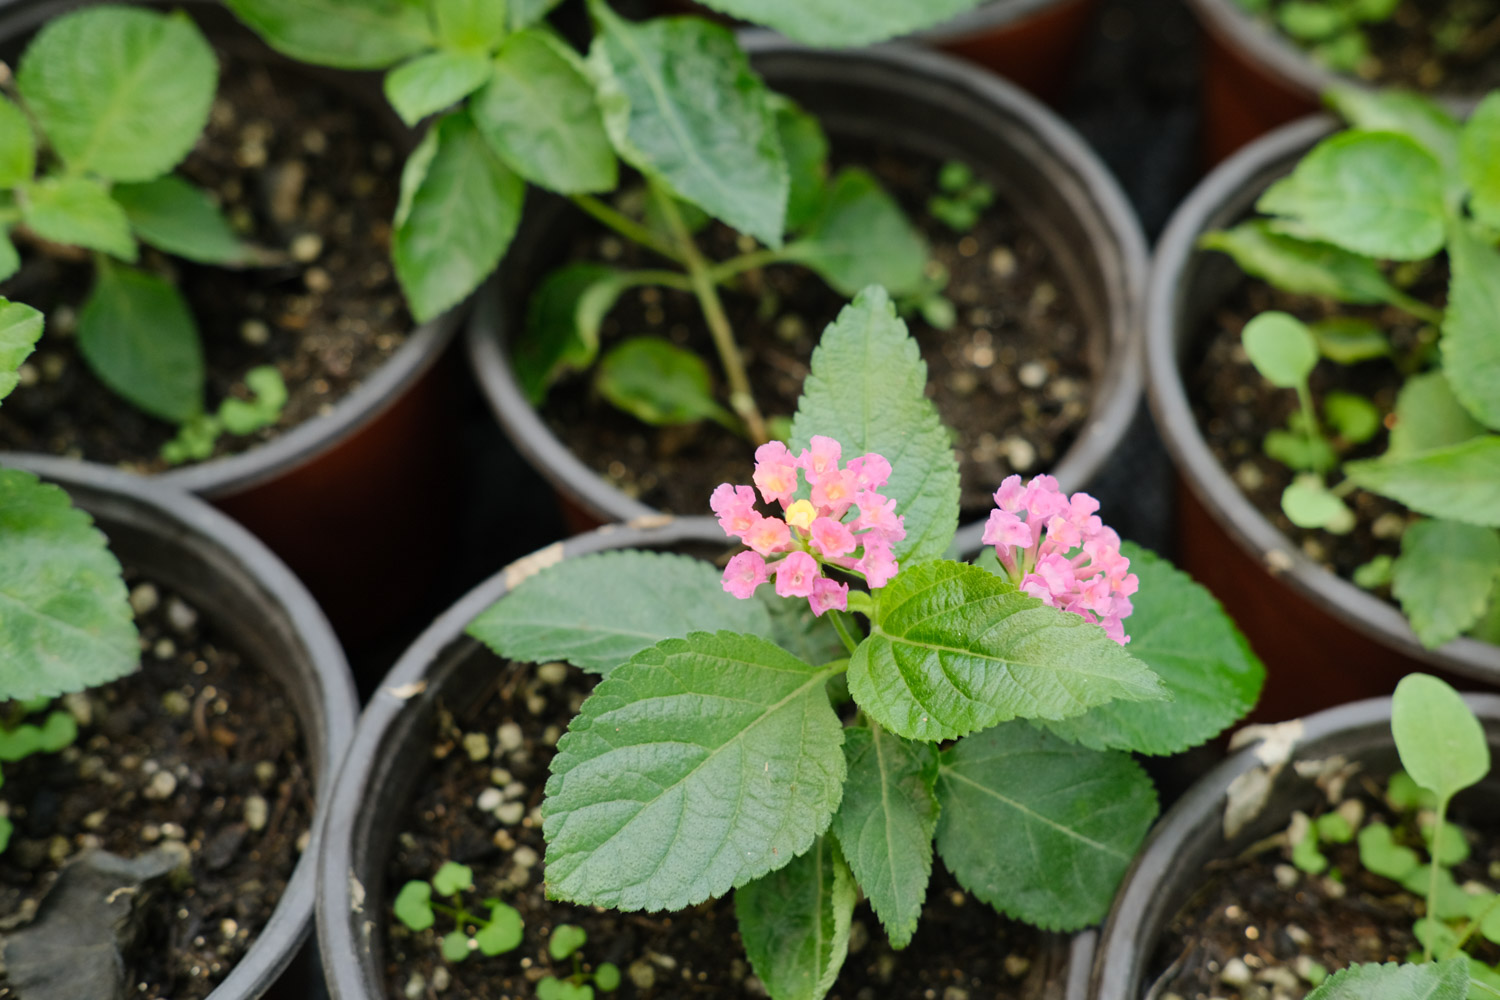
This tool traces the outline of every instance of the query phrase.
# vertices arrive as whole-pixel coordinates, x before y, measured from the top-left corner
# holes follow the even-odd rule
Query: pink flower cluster
[[[721,580],[725,591],[747,600],[759,585],[774,577],[776,593],[784,597],[807,597],[815,615],[847,608],[848,585],[823,576],[822,568],[829,565],[862,574],[871,588],[883,587],[898,570],[891,546],[905,537],[904,518],[894,513],[895,501],[876,492],[890,479],[890,462],[874,452],[853,459],[840,469],[841,445],[830,437],[813,436],[810,447],[795,457],[782,442],[770,442],[757,448],[753,480],[766,504],[780,503],[784,517],[765,517],[756,510],[756,491],[749,486],[724,483],[714,490],[710,503],[727,535],[740,538],[752,549],[732,557]],[[810,499],[794,499],[803,473],[810,488]],[[858,512],[852,520],[846,518],[852,507]]]
[[[1129,572],[1129,559],[1121,555],[1119,536],[1095,515],[1100,503],[1086,493],[1063,494],[1052,476],[1040,475],[1023,486],[1019,476],[1011,475],[993,496],[999,509],[991,512],[982,542],[995,545],[999,561],[1021,590],[1050,606],[1079,614],[1089,622],[1101,624],[1107,634],[1122,646],[1130,640],[1121,623],[1133,610],[1129,598],[1138,588],[1138,578]]]

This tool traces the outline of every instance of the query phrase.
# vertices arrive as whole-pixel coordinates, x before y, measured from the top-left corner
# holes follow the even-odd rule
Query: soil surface
[[[1330,973],[1351,964],[1407,960],[1412,951],[1422,951],[1412,932],[1413,922],[1425,913],[1425,902],[1391,881],[1362,868],[1356,844],[1321,846],[1330,868],[1316,877],[1292,867],[1282,843],[1270,843],[1241,857],[1213,862],[1207,867],[1204,886],[1177,915],[1160,942],[1151,969],[1166,970],[1150,996],[1183,1000],[1300,1000],[1314,988],[1307,977],[1314,962]],[[1470,829],[1471,858],[1452,870],[1459,884],[1475,879],[1492,888],[1500,881],[1500,838],[1483,841]],[[1397,824],[1374,784],[1365,780],[1360,796],[1370,820]],[[1481,940],[1468,951],[1491,965],[1500,959],[1500,947]],[[1329,876],[1337,869],[1341,882]]]
[[[1480,96],[1500,85],[1500,0],[1404,0],[1387,21],[1363,27],[1372,59],[1357,74],[1375,84],[1421,90]]]
[[[946,293],[956,307],[957,321],[949,331],[937,330],[914,313],[905,317],[928,366],[928,392],[954,436],[960,461],[965,522],[984,516],[993,506],[991,495],[1008,474],[1046,472],[1071,444],[1088,413],[1093,387],[1086,351],[1089,332],[1046,246],[999,197],[970,232],[959,234],[934,218],[926,207],[943,163],[888,149],[835,150],[835,162],[854,162],[874,173],[932,245],[932,257],[952,275]],[[707,420],[696,426],[653,429],[617,411],[594,394],[588,375],[555,385],[542,411],[549,426],[570,449],[619,489],[653,507],[677,514],[705,514],[711,489],[723,482],[748,482],[754,453],[749,443]],[[721,293],[728,318],[743,351],[760,408],[768,417],[793,415],[817,338],[847,302],[807,268],[775,266],[748,274],[745,291]],[[602,351],[621,336],[654,333],[699,352],[719,379],[717,359],[696,299],[689,292],[645,287],[625,294],[602,326]],[[571,258],[629,267],[659,267],[660,260],[597,226],[574,242]],[[744,252],[734,231],[716,223],[699,238],[711,259],[722,260]],[[983,165],[973,164],[976,174],[984,180]]]
[[[128,574],[143,650],[141,672],[64,702],[80,721],[78,741],[66,750],[5,764],[3,796],[15,829],[7,851],[0,855],[0,928],[28,918],[63,863],[82,849],[95,846],[122,856],[138,856],[169,840],[183,843],[192,854],[191,878],[154,895],[142,939],[130,957],[130,996],[158,1000],[200,1000],[213,991],[254,942],[280,898],[306,843],[315,798],[309,768],[292,705],[276,683],[246,662],[180,597]],[[0,979],[0,998],[14,998],[15,990]]]
[[[563,665],[522,666],[495,660],[496,686],[470,700],[464,717],[443,716],[433,751],[432,770],[398,824],[394,850],[386,869],[386,900],[392,900],[409,879],[429,879],[448,859],[472,866],[476,885],[465,899],[473,909],[485,898],[497,897],[519,909],[525,921],[523,944],[515,951],[489,959],[476,954],[458,965],[445,962],[439,954],[439,937],[453,929],[449,918],[440,914],[436,926],[415,934],[387,914],[385,922],[385,979],[390,1000],[433,1000],[444,995],[478,1000],[529,1000],[543,975],[570,976],[570,963],[552,963],[545,948],[552,929],[562,922],[583,926],[589,937],[581,952],[585,972],[602,962],[614,962],[624,974],[620,991],[599,997],[765,997],[743,954],[730,898],[710,902],[681,913],[622,913],[549,902],[543,894],[540,802],[554,745],[595,680]],[[1060,985],[1046,980],[1048,960],[1041,949],[1057,942],[1003,919],[964,891],[938,866],[920,929],[906,952],[893,953],[867,903],[856,908],[848,961],[829,995],[834,1000],[867,1000],[886,997],[920,1000],[1042,1000]]]
[[[200,329],[208,371],[206,410],[213,413],[226,395],[245,395],[244,374],[254,366],[272,364],[279,369],[291,395],[277,426],[243,437],[221,436],[215,456],[240,452],[328,411],[401,347],[412,325],[389,262],[390,224],[398,196],[399,155],[374,114],[354,98],[297,70],[231,53],[220,47],[220,87],[207,128],[177,173],[210,192],[241,236],[262,251],[266,265],[236,270],[193,264],[143,247],[141,267],[176,278]],[[0,295],[36,306],[46,314],[47,330],[0,415],[0,447],[79,457],[151,472],[167,469],[157,453],[177,428],[135,409],[103,386],[82,361],[75,342],[78,313],[94,281],[88,258],[55,248],[45,251],[22,238],[24,270],[0,286]]]

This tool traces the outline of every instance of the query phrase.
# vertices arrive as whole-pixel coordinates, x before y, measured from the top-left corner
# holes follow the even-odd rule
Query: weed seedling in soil
[[[441,952],[449,962],[462,962],[475,950],[490,958],[512,951],[520,945],[523,933],[523,919],[514,908],[496,898],[485,899],[483,905],[489,916],[480,916],[468,910],[462,900],[463,894],[474,887],[472,869],[452,861],[444,863],[430,881],[410,880],[401,888],[393,904],[394,915],[412,931],[423,931],[435,925],[437,912],[451,918],[454,929],[441,937]],[[451,900],[446,904],[433,901],[433,893]]]
[[[568,978],[561,979],[548,975],[537,982],[536,1000],[595,1000],[595,987],[604,992],[612,992],[620,987],[621,972],[612,962],[601,963],[592,973],[583,971],[581,949],[588,939],[583,928],[569,924],[561,924],[555,928],[549,938],[548,954],[555,963],[572,960],[574,971]]]
[[[0,762],[16,762],[38,753],[55,753],[73,744],[78,736],[77,724],[72,714],[64,709],[47,710],[52,703],[51,698],[40,698],[29,701],[11,701],[7,703],[8,717],[0,726]],[[9,816],[0,816],[0,852],[6,851],[14,828]],[[46,711],[45,717],[39,724],[27,721],[28,717]],[[3,785],[3,771],[0,771],[0,785]],[[0,552],[4,541],[0,540]]]
[[[626,910],[678,910],[730,892],[749,961],[774,1000],[825,997],[845,960],[855,902],[863,892],[896,949],[913,940],[937,854],[970,893],[1013,918],[1047,929],[1071,930],[1099,921],[1156,811],[1155,790],[1129,753],[1171,754],[1209,738],[1249,709],[1264,673],[1214,599],[1164,560],[1119,540],[1086,494],[1065,495],[1050,476],[1001,483],[977,565],[945,558],[958,524],[959,471],[946,431],[924,389],[926,367],[887,293],[865,289],[821,337],[787,443],[761,445],[750,485],[722,484],[709,499],[723,529],[749,546],[723,567],[679,555],[621,550],[564,561],[532,575],[470,625],[469,631],[503,656],[522,661],[566,661],[602,677],[557,746],[542,808],[549,898]]]
[[[1412,342],[1397,344],[1375,318],[1348,316],[1308,324],[1284,311],[1263,312],[1245,325],[1242,344],[1251,362],[1272,385],[1296,391],[1300,405],[1285,427],[1265,435],[1264,453],[1297,474],[1280,499],[1283,513],[1297,527],[1344,534],[1357,523],[1345,499],[1360,489],[1394,500],[1421,516],[1405,525],[1399,557],[1369,562],[1353,573],[1357,585],[1391,591],[1423,645],[1433,649],[1464,633],[1500,642],[1500,376],[1500,99],[1500,92],[1486,98],[1463,126],[1432,101],[1410,94],[1338,90],[1327,99],[1354,126],[1317,144],[1289,175],[1266,190],[1256,205],[1264,216],[1203,236],[1202,246],[1230,254],[1244,271],[1287,293],[1316,296],[1354,306],[1384,305],[1384,316],[1407,314],[1421,325]],[[1389,408],[1354,393],[1329,392],[1317,405],[1308,379],[1320,365],[1394,365],[1404,382]],[[1405,289],[1445,260],[1449,275],[1446,309],[1413,298]]]
[[[933,216],[956,232],[965,233],[973,229],[987,208],[993,204],[995,196],[993,186],[975,177],[972,168],[960,161],[948,161],[939,172],[938,183],[941,193],[931,197],[928,202],[928,210]]]
[[[245,267],[254,258],[207,194],[172,172],[202,133],[216,89],[218,68],[213,51],[189,17],[118,5],[101,5],[59,16],[44,26],[22,55],[13,81],[0,94],[0,282],[22,269],[14,235],[37,254],[68,260],[93,258],[94,284],[78,315],[77,346],[86,363],[108,388],[148,415],[180,426],[179,436],[163,447],[162,457],[172,463],[209,457],[220,433],[247,434],[277,422],[287,394],[278,371],[269,366],[253,369],[245,378],[253,400],[226,399],[217,413],[205,413],[205,370],[199,332],[185,301],[161,267],[141,267],[141,243],[192,262]],[[109,53],[109,58],[79,60],[78,53]],[[0,64],[0,86],[9,80],[8,70]]]

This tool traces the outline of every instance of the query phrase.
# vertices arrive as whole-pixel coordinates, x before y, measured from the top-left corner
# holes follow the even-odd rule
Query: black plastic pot
[[[66,489],[76,505],[91,514],[118,558],[183,596],[243,653],[245,662],[265,671],[281,685],[296,712],[318,798],[308,847],[294,869],[283,896],[248,952],[213,993],[209,1000],[253,1000],[270,990],[303,946],[313,918],[318,844],[330,801],[332,777],[352,737],[358,706],[348,665],[324,615],[303,586],[270,551],[243,528],[202,501],[141,478],[95,464],[30,455],[6,455],[4,465],[28,470]]]
[[[712,518],[658,518],[637,525],[611,525],[549,546],[509,566],[470,592],[429,627],[395,664],[367,706],[335,788],[319,864],[318,928],[326,979],[332,1000],[386,1000],[382,929],[392,906],[385,890],[385,869],[400,816],[429,768],[431,743],[439,704],[467,705],[493,681],[502,661],[464,631],[470,621],[530,575],[565,558],[618,548],[685,548],[714,553],[727,551],[729,542]],[[1066,991],[1046,1000],[1081,1000],[1095,938],[1092,931],[1053,941],[1048,971],[1066,983]]]
[[[1230,226],[1248,214],[1265,186],[1289,172],[1305,152],[1337,127],[1331,118],[1317,116],[1283,128],[1248,147],[1209,176],[1179,209],[1159,242],[1147,295],[1146,340],[1148,391],[1153,414],[1184,483],[1177,527],[1181,566],[1215,592],[1270,669],[1258,719],[1281,719],[1369,696],[1389,693],[1402,675],[1430,664],[1443,672],[1500,687],[1500,647],[1462,636],[1433,651],[1422,646],[1397,608],[1313,563],[1248,501],[1211,452],[1198,429],[1182,380],[1180,367],[1191,352],[1191,339],[1243,274],[1227,255],[1197,250],[1197,239],[1207,230]]]
[[[319,597],[344,634],[362,638],[364,628],[399,613],[411,596],[391,580],[421,582],[427,558],[449,540],[436,529],[452,520],[431,509],[448,501],[452,474],[442,456],[442,443],[455,437],[451,395],[437,364],[463,318],[462,307],[413,330],[405,343],[375,374],[321,415],[244,452],[170,470],[156,477],[167,485],[205,497],[250,528],[294,567]],[[347,94],[381,124],[394,148],[404,155],[417,140],[385,102],[378,75],[337,72],[296,64],[273,52],[212,0],[180,0],[152,5],[189,10],[211,40]],[[95,5],[95,0],[13,0],[0,6],[0,58],[13,64],[26,39],[48,21],[74,9]],[[408,553],[396,560],[391,531],[410,534]]]
[[[761,31],[742,35],[754,65],[773,89],[787,94],[818,116],[833,140],[881,140],[926,156],[975,163],[1051,251],[1089,327],[1089,363],[1096,379],[1090,417],[1075,442],[1050,471],[1068,492],[1084,487],[1118,443],[1136,409],[1141,382],[1136,331],[1148,251],[1134,214],[1112,176],[1069,126],[1014,86],[944,55],[894,45],[855,51],[812,51]],[[560,493],[598,523],[658,514],[615,488],[566,449],[527,402],[510,367],[505,346],[541,276],[564,255],[569,232],[559,205],[551,212],[534,202],[501,271],[480,293],[467,334],[469,358],[493,411],[521,452],[556,486]],[[983,525],[975,523],[960,532],[959,548],[976,546]]]
[[[1258,840],[1287,827],[1293,810],[1312,811],[1325,797],[1313,780],[1301,778],[1289,762],[1276,778],[1263,809],[1232,838],[1225,838],[1223,821],[1228,789],[1235,779],[1261,764],[1260,746],[1250,746],[1224,761],[1186,793],[1157,825],[1127,875],[1101,935],[1093,969],[1089,1000],[1141,1000],[1151,988],[1150,977],[1158,972],[1149,966],[1160,934],[1184,903],[1203,885],[1205,863],[1233,856]],[[1349,704],[1302,719],[1291,760],[1321,760],[1340,755],[1377,780],[1401,767],[1390,731],[1391,699],[1381,698]],[[1455,799],[1456,815],[1468,822],[1492,830],[1500,819],[1500,774],[1492,773],[1484,782]],[[1467,694],[1466,700],[1483,722],[1492,753],[1500,753],[1500,696]]]

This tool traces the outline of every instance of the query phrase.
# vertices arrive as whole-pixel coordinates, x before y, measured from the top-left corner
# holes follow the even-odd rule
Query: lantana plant
[[[1375,589],[1390,588],[1423,645],[1437,647],[1464,633],[1500,642],[1500,426],[1500,92],[1487,97],[1462,126],[1440,106],[1417,95],[1346,90],[1328,94],[1328,101],[1353,125],[1313,147],[1290,175],[1269,187],[1256,205],[1265,216],[1204,236],[1203,246],[1230,254],[1243,270],[1283,291],[1352,306],[1384,306],[1309,323],[1280,310],[1259,314],[1244,327],[1243,344],[1250,361],[1272,385],[1297,392],[1298,404],[1286,428],[1269,431],[1264,440],[1265,453],[1297,474],[1282,496],[1282,510],[1297,527],[1343,534],[1356,526],[1346,498],[1361,489],[1398,502],[1419,516],[1405,526],[1398,557],[1381,556],[1354,572],[1355,583]],[[1404,381],[1392,408],[1353,393],[1331,392],[1315,401],[1308,381],[1317,365],[1394,365]],[[1447,265],[1446,307],[1414,299],[1406,287]],[[1393,341],[1389,327],[1417,324],[1417,336]],[[1371,443],[1384,447],[1368,458]]]
[[[846,956],[853,909],[862,892],[896,948],[906,947],[917,928],[936,854],[969,892],[1012,918],[1064,931],[1098,922],[1157,809],[1152,783],[1130,755],[1175,753],[1221,732],[1255,702],[1264,670],[1211,596],[1156,555],[1118,540],[1085,494],[1065,495],[1048,476],[999,483],[986,548],[974,565],[946,557],[958,524],[958,469],[947,432],[923,390],[927,371],[889,296],[873,287],[862,292],[821,337],[788,440],[762,445],[748,484],[724,483],[707,499],[725,532],[750,546],[722,566],[675,554],[623,550],[563,561],[528,578],[470,625],[471,633],[510,659],[569,662],[601,678],[558,744],[543,805],[547,891],[552,898],[629,910],[676,910],[733,892],[740,931],[755,971],[775,1000],[826,996]]]

